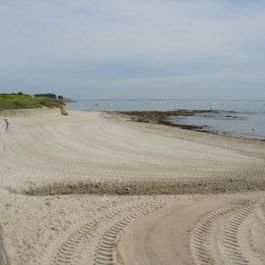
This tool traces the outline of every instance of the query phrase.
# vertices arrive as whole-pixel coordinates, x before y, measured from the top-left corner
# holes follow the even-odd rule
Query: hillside
[[[37,108],[46,107],[50,108],[55,107],[59,107],[61,110],[65,105],[63,102],[56,99],[49,98],[45,97],[34,97],[30,95],[25,95],[5,94],[0,95],[0,111],[6,110],[21,109],[26,109]]]

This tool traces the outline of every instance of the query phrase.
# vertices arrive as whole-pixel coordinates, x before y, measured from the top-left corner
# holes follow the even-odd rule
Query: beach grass
[[[49,98],[43,97],[34,97],[30,95],[19,95],[7,94],[3,94],[1,95],[0,96],[0,111],[6,110],[25,109],[39,108],[46,107],[51,108],[56,107],[61,108],[64,104],[63,102],[56,99]]]

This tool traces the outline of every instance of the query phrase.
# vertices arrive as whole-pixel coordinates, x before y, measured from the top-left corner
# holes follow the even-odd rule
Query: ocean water
[[[206,129],[211,131],[258,139],[265,139],[265,100],[186,100],[81,100],[77,102],[69,104],[70,108],[76,110],[105,111],[162,111],[184,109],[189,109],[218,110],[218,112],[207,113],[189,117],[172,117],[170,120],[175,123],[180,124],[195,125],[202,126]]]

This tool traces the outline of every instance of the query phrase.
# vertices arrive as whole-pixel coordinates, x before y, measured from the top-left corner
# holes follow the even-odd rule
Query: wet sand
[[[0,151],[0,222],[3,228],[5,241],[5,251],[9,258],[10,264],[73,264],[162,264],[264,264],[265,212],[265,143],[259,141],[224,137],[157,125],[131,122],[116,115],[92,112],[71,112],[68,117],[53,113],[48,115],[42,114],[17,117],[10,117],[11,131],[8,135],[1,132]]]

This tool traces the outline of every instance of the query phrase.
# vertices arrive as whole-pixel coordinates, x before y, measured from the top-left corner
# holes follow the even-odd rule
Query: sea
[[[256,139],[265,140],[265,100],[214,100],[210,99],[202,100],[187,100],[183,99],[173,100],[166,99],[146,100],[100,100],[95,99],[91,100],[78,100],[77,102],[69,104],[70,109],[76,110],[95,111],[170,111],[182,109],[193,110],[214,110],[211,112],[188,117],[169,117],[170,121],[176,124],[194,125],[203,127],[206,130],[221,134],[228,134],[236,136]]]

